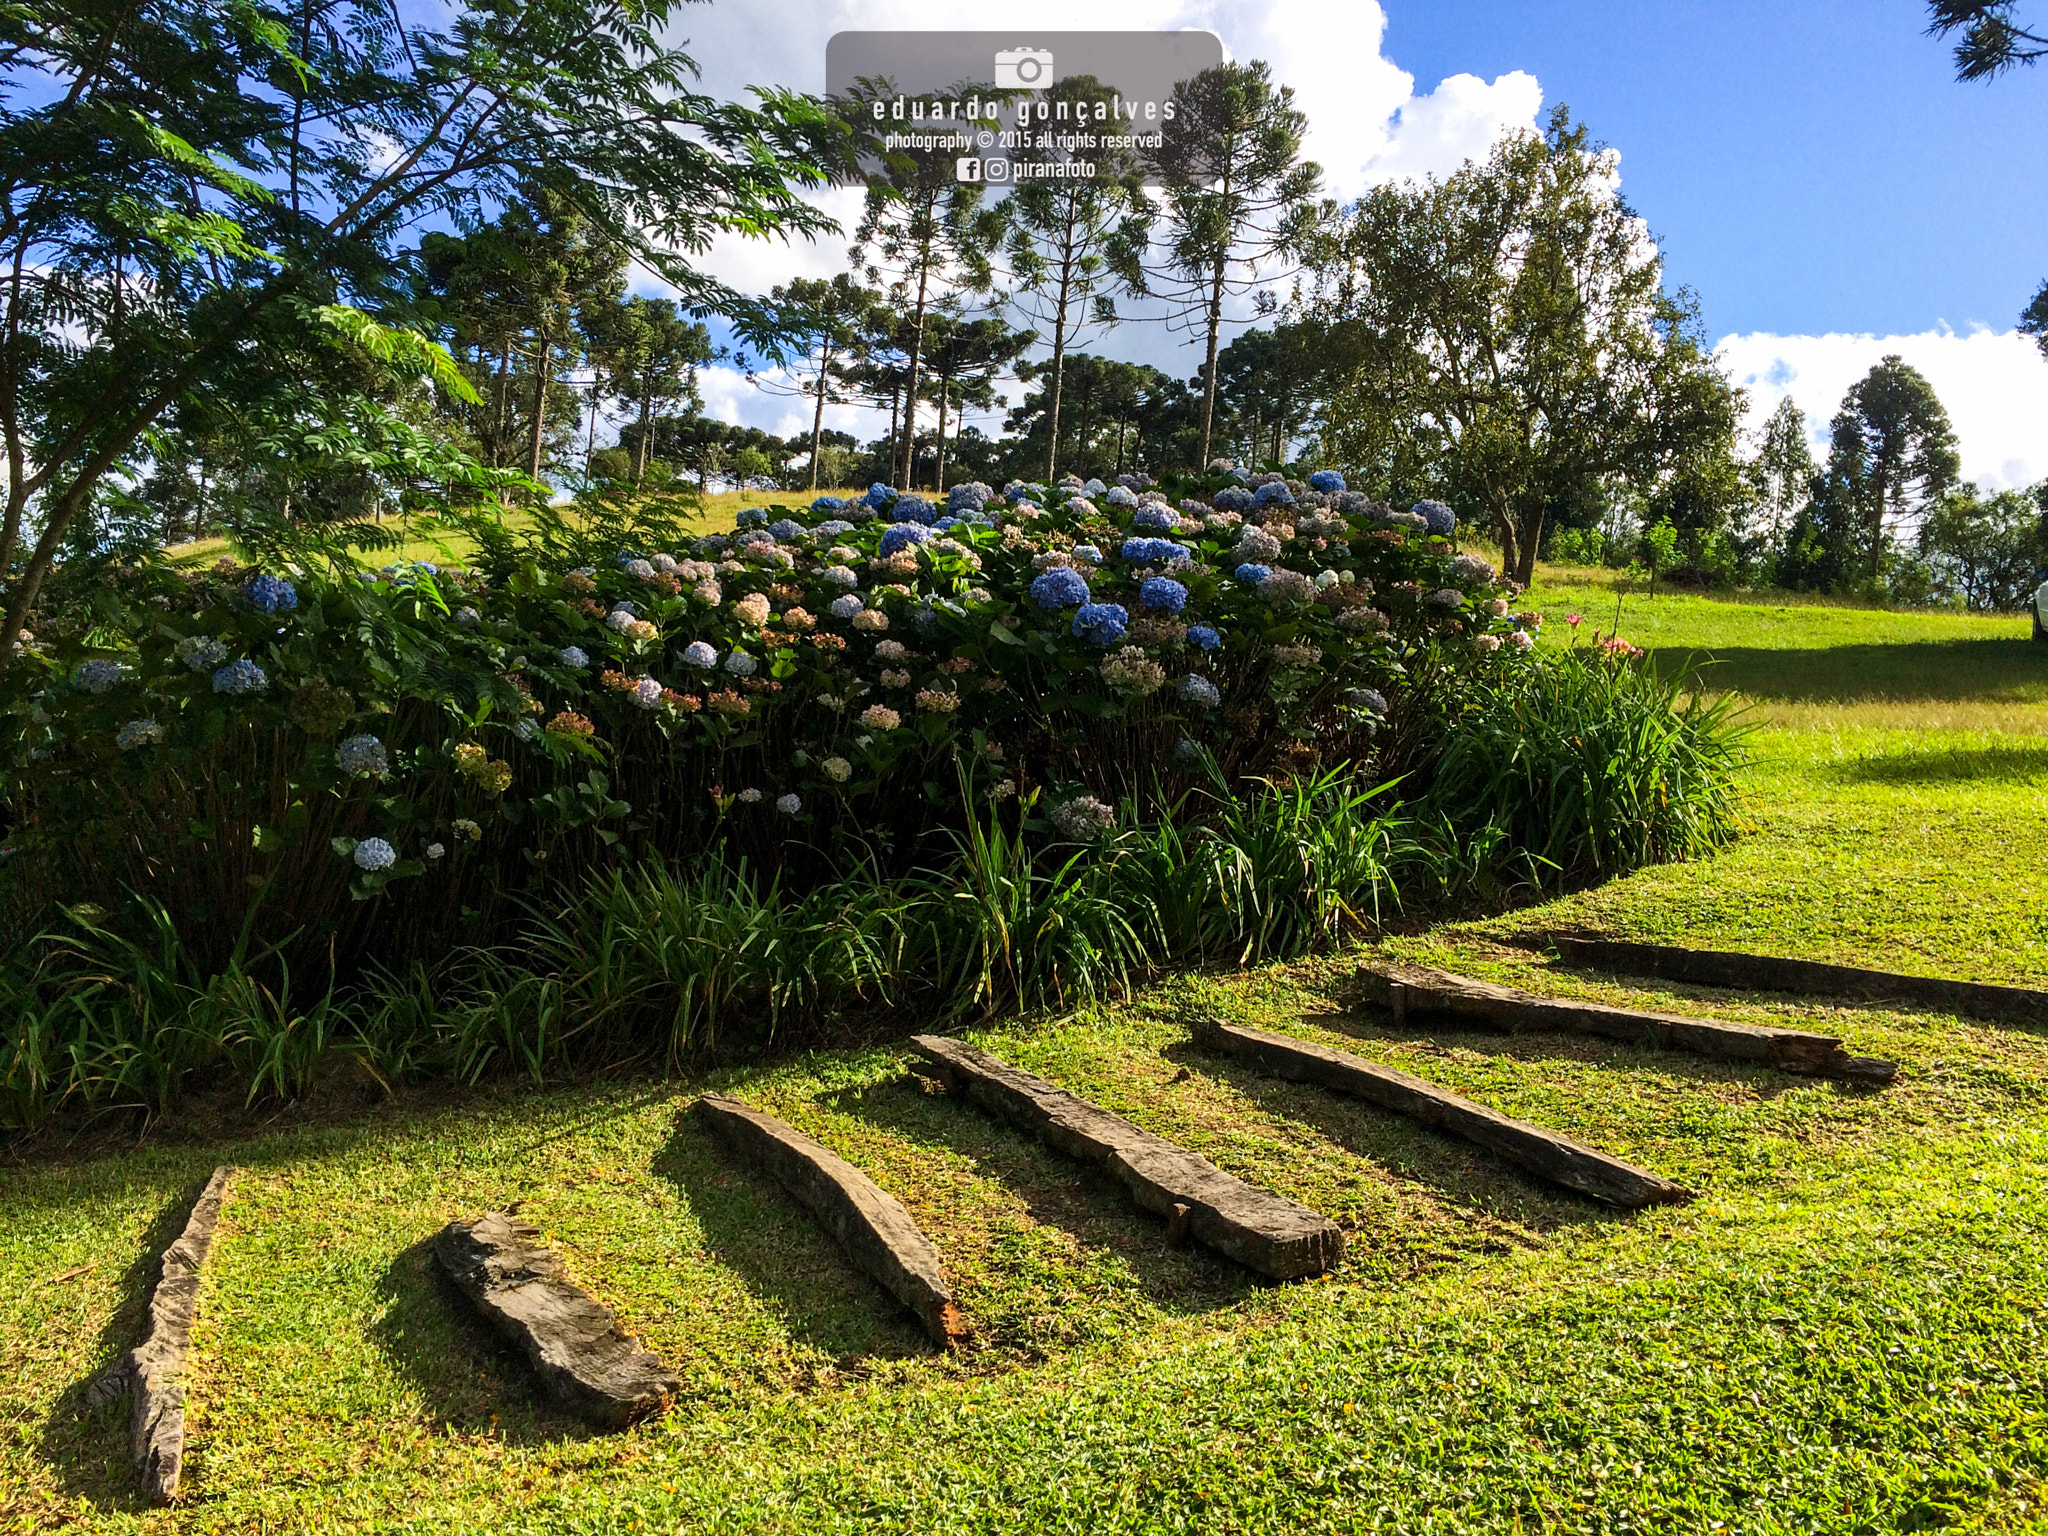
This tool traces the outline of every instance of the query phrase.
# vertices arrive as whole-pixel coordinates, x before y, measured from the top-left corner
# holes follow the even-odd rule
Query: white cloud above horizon
[[[1848,389],[1886,355],[1897,354],[1926,377],[1950,415],[1959,439],[1964,477],[1989,490],[2026,487],[2048,478],[2048,444],[2041,427],[2048,419],[2048,363],[2028,335],[1980,328],[1961,334],[1944,328],[1916,334],[1732,335],[1721,340],[1717,351],[1732,380],[1750,394],[1744,424],[1754,430],[1790,395],[1805,416],[1817,459],[1825,456],[1828,425]]]
[[[1200,28],[1215,31],[1233,59],[1264,58],[1310,119],[1308,154],[1324,167],[1327,190],[1348,199],[1385,180],[1446,174],[1508,133],[1538,126],[1545,93],[1533,73],[1515,69],[1489,82],[1469,73],[1449,76],[1427,91],[1383,52],[1386,13],[1374,0],[1342,5],[1306,0],[1040,0],[1030,25],[1049,30]],[[1925,373],[1950,411],[1961,441],[1965,475],[1989,487],[2027,485],[2048,477],[2048,362],[2018,333],[1937,328],[1910,336],[1729,334],[1718,348],[1733,381],[1749,390],[1748,425],[1759,425],[1787,392],[1796,397],[1821,452],[1827,424],[1848,387],[1882,357],[1894,351]],[[738,99],[755,83],[822,92],[827,38],[841,29],[932,29],[988,26],[934,0],[752,0],[690,9],[681,18],[710,93]],[[759,293],[794,276],[829,276],[845,267],[845,235],[814,242],[721,238],[704,261],[705,268],[745,291]],[[720,368],[704,379],[710,413],[788,436],[810,425],[802,402],[754,389],[733,369]],[[1199,369],[1198,349],[1142,313],[1096,349],[1187,377]],[[866,439],[882,432],[885,413],[833,406],[827,423]],[[838,188],[815,199],[849,232],[858,218],[859,190]]]

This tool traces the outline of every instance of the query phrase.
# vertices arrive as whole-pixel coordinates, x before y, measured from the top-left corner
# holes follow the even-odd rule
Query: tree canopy
[[[391,387],[426,375],[465,397],[475,386],[411,323],[401,244],[414,229],[478,230],[527,188],[543,188],[587,226],[589,242],[617,249],[705,310],[737,298],[691,263],[718,232],[819,231],[831,223],[800,196],[837,167],[846,135],[816,103],[774,90],[745,107],[696,92],[693,61],[662,39],[676,8],[669,0],[536,0],[518,7],[464,4],[431,23],[375,0],[308,0],[293,6],[177,0],[140,9],[93,0],[26,0],[0,10],[0,257],[7,273],[0,325],[0,427],[9,466],[0,569],[21,569],[7,600],[6,635],[14,635],[75,518],[115,474],[147,460],[151,436],[182,417],[209,422],[214,433],[329,428],[363,415],[393,422]]]

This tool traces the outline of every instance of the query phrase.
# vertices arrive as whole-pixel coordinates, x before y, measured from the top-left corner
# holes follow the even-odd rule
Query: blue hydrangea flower
[[[1387,701],[1383,695],[1373,689],[1355,689],[1346,693],[1347,702],[1376,716],[1384,716],[1388,708]]]
[[[1272,481],[1259,486],[1253,494],[1253,505],[1256,507],[1276,504],[1284,506],[1291,506],[1295,504],[1295,498],[1284,482]]]
[[[378,738],[370,734],[359,734],[343,740],[336,748],[337,759],[344,772],[359,778],[383,778],[389,771],[389,762],[386,750]]]
[[[80,664],[72,674],[73,685],[83,692],[94,694],[107,694],[127,676],[128,668],[122,663],[104,659],[93,659]]]
[[[193,672],[209,672],[226,662],[230,654],[226,646],[211,636],[187,636],[177,642],[175,649],[177,657]]]
[[[894,522],[930,525],[939,514],[930,502],[921,496],[905,493],[894,504],[889,514]]]
[[[707,669],[717,665],[718,654],[715,648],[707,642],[701,640],[690,643],[682,652],[681,659],[684,663],[695,667]]]
[[[1081,495],[1088,498],[1102,496],[1107,488],[1105,484],[1100,478],[1092,477],[1081,486]]]
[[[1126,539],[1120,550],[1121,558],[1135,564],[1170,564],[1191,558],[1191,551],[1185,546],[1171,540],[1148,537]]]
[[[913,545],[925,543],[931,536],[929,529],[916,522],[896,523],[883,532],[879,547],[880,555],[885,558]]]
[[[800,812],[802,804],[800,796],[793,792],[779,796],[775,802],[777,810],[788,815],[794,815]]]
[[[1252,509],[1254,502],[1252,493],[1239,486],[1227,486],[1215,493],[1211,499],[1211,504],[1216,510],[1242,513]]]
[[[1083,604],[1076,612],[1072,626],[1072,634],[1104,649],[1124,639],[1128,622],[1128,612],[1119,603],[1091,603]]]
[[[937,532],[943,532],[960,525],[961,519],[955,516],[947,515],[940,518],[930,526]]]
[[[734,650],[725,658],[724,667],[726,671],[736,676],[751,676],[757,669],[757,661],[752,655],[740,650]]]
[[[1328,494],[1338,494],[1348,489],[1345,479],[1339,472],[1325,469],[1316,472],[1309,477],[1308,482],[1311,489]]]
[[[1127,487],[1120,484],[1106,490],[1103,494],[1104,504],[1112,507],[1129,508],[1137,506],[1137,496]]]
[[[846,587],[855,587],[858,583],[858,575],[850,568],[843,565],[835,565],[824,569],[820,574],[822,579],[835,585]]]
[[[989,487],[979,482],[953,485],[948,494],[947,507],[954,512],[969,511],[979,511],[991,497],[992,493]]]
[[[881,482],[873,482],[861,499],[870,508],[878,511],[889,506],[898,499],[899,493],[893,488]]]
[[[289,581],[266,574],[259,574],[248,584],[244,596],[252,608],[267,613],[294,610],[298,604],[295,589]]]
[[[756,527],[765,527],[769,521],[767,509],[759,507],[742,507],[735,516],[735,526],[739,529],[746,529]]]
[[[1435,500],[1422,500],[1409,508],[1411,515],[1422,517],[1430,534],[1447,536],[1454,532],[1457,524],[1456,515],[1447,504]]]
[[[1033,580],[1029,587],[1030,596],[1042,609],[1053,610],[1089,604],[1091,595],[1085,580],[1074,569],[1057,567],[1046,571]]]
[[[848,593],[835,599],[829,606],[828,611],[832,616],[843,619],[850,619],[864,609],[865,604],[857,594]]]
[[[822,539],[834,538],[853,529],[853,523],[841,519],[832,519],[820,524],[813,532]]]
[[[1197,675],[1190,673],[1178,685],[1178,691],[1191,702],[1202,708],[1215,708],[1221,701],[1220,692],[1212,682]]]
[[[557,653],[560,663],[571,668],[580,669],[589,665],[589,657],[581,648],[573,645],[562,649]]]
[[[1271,567],[1258,563],[1246,563],[1238,566],[1234,574],[1238,581],[1249,586],[1256,586],[1273,574]]]
[[[1100,565],[1104,558],[1101,548],[1093,544],[1076,544],[1071,551],[1072,558],[1094,565]]]
[[[1175,615],[1183,610],[1188,599],[1188,589],[1181,582],[1164,577],[1155,576],[1144,581],[1139,587],[1139,600],[1147,608]]]
[[[164,728],[153,718],[129,720],[119,728],[115,738],[117,747],[125,751],[162,741],[165,736]]]
[[[1188,630],[1186,637],[1189,643],[1206,652],[1216,651],[1222,645],[1222,638],[1217,630],[1207,625],[1191,625]]]
[[[843,511],[847,504],[845,499],[837,496],[825,495],[815,498],[810,508],[813,512],[824,512],[837,513]]]
[[[780,542],[793,542],[801,539],[807,534],[803,526],[791,519],[780,519],[769,525],[767,531]]]
[[[1171,531],[1178,528],[1178,518],[1170,509],[1154,504],[1148,504],[1137,509],[1133,516],[1132,522],[1134,527]]]
[[[220,668],[213,673],[211,681],[215,692],[232,695],[242,695],[261,690],[267,685],[267,677],[261,668],[245,657]]]
[[[397,860],[396,849],[387,841],[379,837],[372,837],[358,842],[353,851],[352,858],[357,867],[367,872],[376,872],[390,868]]]

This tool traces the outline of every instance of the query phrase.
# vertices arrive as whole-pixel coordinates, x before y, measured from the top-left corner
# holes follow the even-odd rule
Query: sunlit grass
[[[981,1043],[1342,1222],[1352,1256],[1328,1282],[1266,1287],[1137,1213],[1119,1188],[911,1078],[883,1020],[876,1044],[660,1080],[348,1108],[345,1096],[213,1144],[152,1132],[145,1147],[15,1166],[0,1201],[0,1530],[920,1532],[1350,1531],[1763,1532],[2040,1529],[2047,1465],[2048,1035],[1933,1015],[1571,973],[1506,940],[1550,925],[2038,984],[2048,980],[2048,655],[2016,621],[1663,593],[1624,596],[1621,632],[1671,664],[1701,649],[1730,658],[1705,678],[1755,696],[1742,838],[1712,859],[1656,867],[1537,907],[1385,939],[1391,953],[1560,993],[1826,1031],[1902,1067],[1882,1094],[1581,1038],[1408,1029],[1336,1007],[1357,954],[1167,981],[1121,1003],[1001,1022]],[[420,1245],[446,1219],[513,1201],[687,1383],[676,1412],[619,1437],[589,1437],[537,1400],[526,1368],[467,1315]],[[1182,1019],[1197,1008],[1362,1052],[1642,1163],[1702,1191],[1697,1205],[1621,1217],[1535,1183],[1461,1141],[1191,1049]],[[197,1180],[220,1159],[245,1164],[200,1312],[189,1504],[151,1513],[134,1502],[118,1409],[75,1420],[67,1393],[133,1337],[148,1258]],[[932,1356],[905,1318],[769,1180],[728,1156],[682,1111],[702,1088],[733,1090],[813,1133],[895,1192],[937,1243],[977,1339],[959,1358]],[[1609,628],[1614,591],[1544,572],[1545,645],[1569,644],[1565,612]]]
[[[423,561],[460,564],[474,554],[474,545],[459,529],[436,526],[432,519],[407,517],[384,520],[375,526],[396,533],[399,542],[381,557],[389,561]],[[698,509],[686,525],[706,531],[729,527],[742,507],[780,504],[804,508],[816,495],[856,496],[865,488],[838,488],[828,491],[720,491],[697,497]],[[228,539],[210,538],[167,546],[166,554],[176,564],[193,566],[206,565],[232,552]],[[516,529],[526,525],[528,520],[516,507],[502,514],[506,526]]]

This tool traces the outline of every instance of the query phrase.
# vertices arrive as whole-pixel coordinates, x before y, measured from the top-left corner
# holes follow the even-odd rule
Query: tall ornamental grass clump
[[[887,1008],[939,1022],[1114,996],[1169,964],[1277,959],[1353,934],[1398,898],[1397,873],[1420,854],[1403,822],[1338,769],[1306,780],[1231,797],[1229,815],[1206,820],[1192,798],[1161,819],[1139,823],[1134,800],[1056,829],[1013,803],[978,810],[943,862],[885,878],[871,869],[799,888],[712,855],[685,869],[651,860],[591,872],[557,909],[532,911],[510,944],[464,948],[434,963],[368,971],[346,990],[234,959],[218,973],[198,963],[159,909],[146,944],[105,927],[91,910],[74,909],[0,971],[0,1127],[29,1126],[64,1105],[160,1107],[194,1084],[228,1083],[247,1095],[298,1096],[323,1077],[355,1071],[383,1085],[521,1072],[535,1079],[611,1066],[675,1067],[719,1048],[817,1035],[849,1012]]]
[[[943,505],[877,485],[860,499],[744,512],[734,531],[686,539],[655,503],[541,510],[524,533],[478,518],[474,567],[222,564],[199,573],[158,565],[67,569],[0,684],[10,722],[0,892],[23,922],[53,899],[119,910],[154,902],[204,967],[221,968],[235,950],[344,975],[510,934],[525,902],[605,861],[641,855],[686,864],[711,844],[803,883],[867,861],[892,874],[931,864],[968,825],[953,785],[965,761],[984,799],[1137,800],[1152,815],[1185,793],[1214,761],[1232,786],[1372,757],[1441,705],[1412,698],[1418,677],[1455,692],[1528,665],[1536,618],[1511,612],[1507,589],[1483,560],[1456,550],[1454,517],[1435,502],[1397,512],[1321,473],[1316,483],[1216,474],[1176,501],[1140,482],[956,487]]]
[[[1679,673],[1664,678],[1644,664],[1633,646],[1613,642],[1550,653],[1537,664],[1490,681],[1473,692],[1466,711],[1443,739],[1424,805],[1462,838],[1487,840],[1498,872],[1539,887],[1614,877],[1653,863],[1701,857],[1730,839],[1740,827],[1737,775],[1743,755],[1733,699],[1690,692]]]

